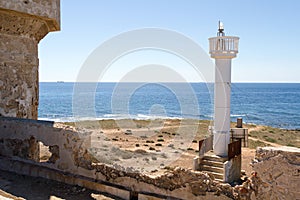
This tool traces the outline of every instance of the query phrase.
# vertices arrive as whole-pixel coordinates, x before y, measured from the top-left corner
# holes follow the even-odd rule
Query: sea
[[[155,119],[159,118],[168,119],[180,119],[185,118],[213,120],[213,102],[214,97],[213,84],[197,83],[101,83],[44,82],[39,82],[40,91],[39,96],[39,119],[60,122],[74,121],[78,120],[121,119],[127,118],[136,119]],[[231,83],[231,121],[236,121],[237,118],[242,118],[245,123],[270,126],[287,129],[300,129],[300,83]]]

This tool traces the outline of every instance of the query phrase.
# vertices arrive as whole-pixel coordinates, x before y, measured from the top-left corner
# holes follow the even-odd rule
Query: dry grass
[[[89,121],[85,121],[77,123],[71,122],[66,122],[65,124],[73,126],[78,126],[83,127],[88,129],[109,130],[120,130],[120,124],[122,129],[135,130],[147,129],[151,130],[155,134],[149,137],[145,135],[144,137],[148,139],[144,143],[154,143],[154,141],[163,142],[164,139],[171,139],[179,135],[178,131],[180,126],[186,128],[188,132],[188,126],[196,126],[197,130],[194,138],[191,142],[196,143],[203,138],[208,135],[208,126],[212,125],[211,121],[205,120],[200,120],[186,119],[182,120],[178,119],[172,119],[140,120],[131,120],[127,119],[117,120],[107,119],[109,120]],[[270,127],[266,126],[254,125],[247,124],[243,126],[249,129],[249,136],[257,139],[257,141],[249,140],[249,148],[255,148],[259,146],[266,146],[271,145],[267,143],[274,143],[286,146],[291,146],[300,148],[300,130],[288,130]],[[231,123],[231,127],[235,127],[237,123]],[[155,129],[154,126],[158,126],[160,128]],[[135,142],[141,142],[140,140]]]
[[[298,130],[288,130],[276,128],[265,126],[262,127],[249,133],[249,136],[259,139],[259,140],[273,143],[280,144],[280,145],[296,147],[300,148],[300,131]]]
[[[248,147],[251,149],[257,149],[255,148],[260,147],[271,146],[268,144],[264,143],[264,142],[259,140],[255,141],[253,140],[249,140],[248,146],[249,145]]]

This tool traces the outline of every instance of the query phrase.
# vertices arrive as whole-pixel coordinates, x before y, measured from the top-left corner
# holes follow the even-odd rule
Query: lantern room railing
[[[209,52],[210,53],[212,57],[218,56],[222,57],[222,55],[226,56],[230,56],[235,57],[238,52],[239,37],[229,36],[217,36],[219,37],[215,37],[209,38],[209,43],[210,47]]]

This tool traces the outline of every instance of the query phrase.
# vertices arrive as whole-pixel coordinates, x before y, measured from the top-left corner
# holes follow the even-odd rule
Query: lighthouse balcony
[[[209,38],[209,42],[210,48],[209,53],[210,53],[212,58],[234,58],[238,52],[238,49],[239,37],[229,36],[217,36],[219,37],[215,37]]]

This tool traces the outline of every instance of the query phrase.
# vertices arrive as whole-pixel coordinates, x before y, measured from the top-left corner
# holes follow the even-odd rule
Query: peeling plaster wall
[[[1,56],[0,65],[0,99],[1,97],[0,106],[0,116],[6,116],[22,118],[26,118],[37,119],[38,97],[38,68],[37,47],[37,41],[33,39],[1,34],[0,37],[0,58]]]
[[[60,15],[59,0],[0,0],[0,85],[0,116],[16,117],[21,118],[37,119],[38,113],[38,67],[39,63],[38,58],[38,43],[48,32],[52,31],[59,30],[60,26]]]

